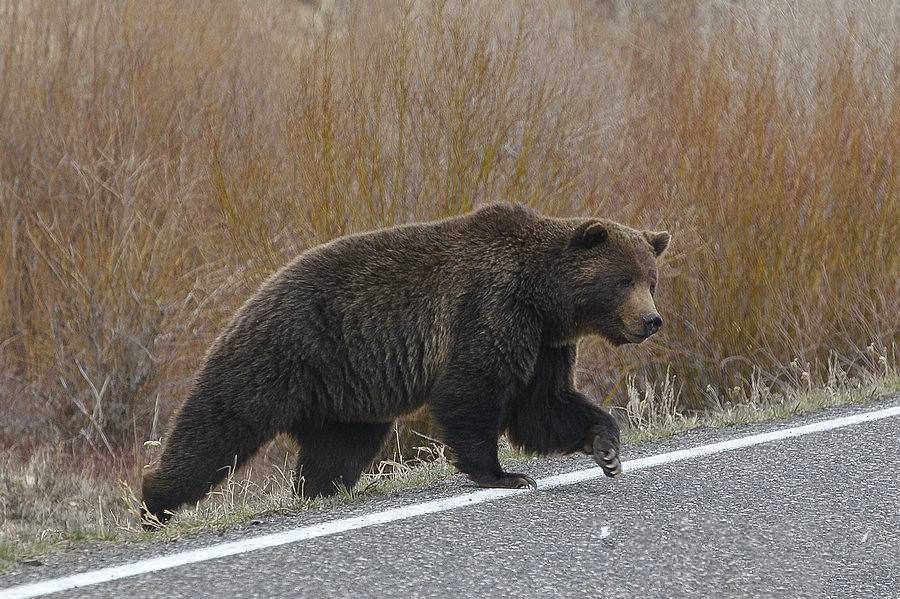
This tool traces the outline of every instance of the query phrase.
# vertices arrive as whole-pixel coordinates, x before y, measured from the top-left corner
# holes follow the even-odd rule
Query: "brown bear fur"
[[[459,469],[481,486],[510,487],[535,485],[528,476],[503,472],[497,458],[497,437],[505,432],[517,446],[538,453],[592,452],[608,475],[619,474],[619,430],[614,419],[575,389],[576,342],[585,335],[600,334],[614,344],[642,341],[661,325],[652,297],[656,276],[655,258],[665,250],[669,234],[640,232],[604,219],[550,219],[520,206],[492,205],[463,216],[347,236],[304,252],[264,283],[212,345],[187,400],[176,415],[157,469],[144,476],[143,498],[148,512],[163,522],[182,504],[195,502],[278,433],[291,433],[301,447],[297,468],[298,492],[309,497],[333,494],[341,484],[351,488],[380,451],[396,419],[426,404]]]

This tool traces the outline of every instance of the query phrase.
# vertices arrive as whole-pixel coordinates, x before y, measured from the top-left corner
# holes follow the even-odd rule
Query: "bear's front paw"
[[[607,477],[616,477],[622,474],[621,463],[619,458],[618,443],[614,442],[609,436],[599,434],[593,437],[592,449],[591,453],[594,459],[603,470]]]
[[[503,473],[499,476],[479,477],[469,477],[481,487],[492,488],[510,488],[514,489],[529,488],[537,488],[537,483],[533,478],[524,474],[516,473]]]

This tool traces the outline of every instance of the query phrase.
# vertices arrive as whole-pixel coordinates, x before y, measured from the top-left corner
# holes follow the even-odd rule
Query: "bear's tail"
[[[193,392],[175,418],[173,429],[165,444],[158,468],[144,475],[142,486],[142,523],[146,529],[154,529],[170,520],[173,511],[182,505],[197,502],[234,470],[253,456],[264,442],[273,436],[262,422],[240,417],[209,398]]]

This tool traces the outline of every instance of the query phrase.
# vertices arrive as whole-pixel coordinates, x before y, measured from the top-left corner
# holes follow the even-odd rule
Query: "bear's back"
[[[462,217],[396,227],[341,238],[306,251],[268,280],[240,311],[213,351],[232,355],[222,357],[240,361],[241,370],[252,371],[289,396],[304,396],[311,414],[323,417],[372,419],[393,417],[419,408],[442,369],[459,333],[467,330],[460,322],[469,317],[470,303],[491,303],[490,294],[504,294],[512,284],[530,247],[517,237],[532,214],[522,209],[506,206],[493,206]]]

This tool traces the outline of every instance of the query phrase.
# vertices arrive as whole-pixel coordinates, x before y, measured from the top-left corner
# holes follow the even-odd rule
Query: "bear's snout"
[[[658,332],[662,326],[663,322],[660,314],[653,314],[642,316],[644,327],[644,335],[646,339]]]

